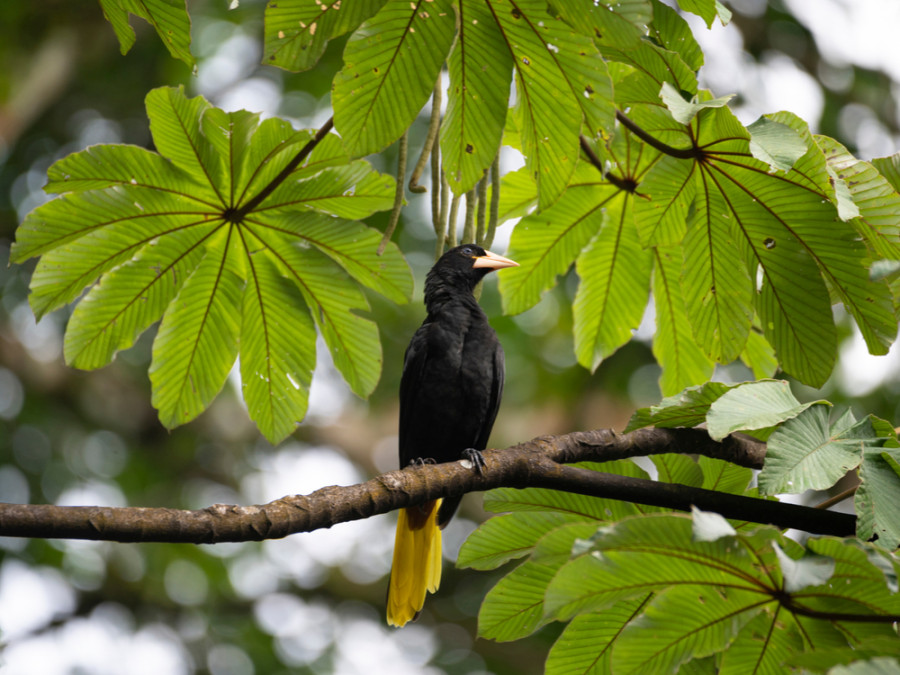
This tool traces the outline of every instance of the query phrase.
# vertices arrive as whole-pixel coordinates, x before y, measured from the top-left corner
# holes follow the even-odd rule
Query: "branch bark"
[[[463,462],[408,467],[387,473],[358,485],[325,487],[310,494],[287,496],[264,505],[242,506],[219,504],[193,511],[163,508],[109,507],[0,504],[0,536],[83,539],[125,542],[160,542],[206,544],[264,540],[330,527],[336,524],[365,518],[434,499],[502,487],[541,487],[688,511],[692,505],[737,519],[805,530],[812,533],[848,536],[855,532],[855,517],[851,515],[678,485],[602,473],[567,465],[579,461],[604,461],[671,452],[700,454],[725,460],[745,467],[761,468],[766,445],[748,437],[731,436],[719,444],[701,429],[672,429],[648,428],[625,434],[601,430],[542,437],[502,450],[485,451],[486,468],[480,475]]]

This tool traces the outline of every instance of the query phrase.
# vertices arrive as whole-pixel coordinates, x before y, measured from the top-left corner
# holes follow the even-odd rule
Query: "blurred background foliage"
[[[60,350],[66,312],[57,312],[36,325],[26,299],[32,265],[8,267],[8,254],[17,223],[46,197],[41,190],[51,162],[94,143],[150,144],[143,99],[152,87],[178,84],[228,110],[244,108],[290,119],[297,127],[317,127],[330,116],[330,80],[339,68],[344,39],[333,41],[316,69],[297,75],[261,65],[263,1],[245,0],[231,10],[225,0],[194,0],[190,5],[196,73],[170,56],[148,25],[135,21],[138,43],[123,57],[97,3],[0,3],[0,222],[0,501],[202,508],[214,503],[256,503],[333,484],[351,484],[396,467],[396,395],[405,345],[423,316],[420,286],[434,249],[428,214],[430,195],[410,195],[396,240],[410,261],[419,286],[414,303],[399,308],[371,293],[372,313],[380,328],[385,358],[381,382],[368,402],[355,398],[327,362],[316,369],[309,416],[290,441],[275,449],[261,439],[233,392],[219,397],[200,419],[169,434],[159,423],[150,403],[147,369],[153,330],[106,369],[87,374],[65,367]],[[9,673],[140,673],[238,675],[289,673],[537,673],[557,632],[551,625],[528,640],[506,645],[475,639],[475,616],[496,575],[455,571],[448,562],[440,594],[430,599],[419,622],[398,632],[385,627],[383,608],[394,520],[386,516],[280,541],[204,547],[177,545],[0,539],[0,659]],[[707,57],[700,81],[719,95],[738,92],[734,110],[746,124],[764,112],[789,108],[864,159],[891,154],[900,147],[897,74],[853,49],[835,50],[834,36],[850,41],[845,12],[878,3],[815,2],[817,16],[811,19],[803,2],[742,0],[727,3],[736,12],[729,28],[691,23]],[[507,351],[505,400],[490,445],[499,448],[539,435],[602,427],[622,428],[635,407],[657,401],[659,371],[649,350],[653,318],[592,376],[575,364],[571,340],[571,283],[561,285],[532,310],[515,317],[501,317],[495,282],[488,281],[481,299]],[[803,391],[895,421],[900,418],[897,358],[867,356],[861,340],[844,321],[840,364],[822,392]],[[470,497],[444,537],[448,561],[483,514],[478,497]],[[716,379],[750,379],[742,366],[719,367]],[[369,159],[381,171],[395,166],[394,148]],[[411,149],[422,146],[427,110],[410,135]],[[511,224],[500,230],[495,248],[502,252]],[[388,215],[378,214],[368,224],[383,228]]]

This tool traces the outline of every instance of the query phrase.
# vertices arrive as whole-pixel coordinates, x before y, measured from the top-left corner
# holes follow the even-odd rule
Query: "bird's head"
[[[487,273],[504,268],[518,266],[518,263],[488,251],[474,244],[463,244],[444,253],[427,275],[425,290],[426,297],[442,291],[471,292],[477,284]]]

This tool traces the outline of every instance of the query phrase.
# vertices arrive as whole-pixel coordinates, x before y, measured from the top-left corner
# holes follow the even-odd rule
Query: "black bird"
[[[411,463],[456,461],[467,457],[480,472],[483,461],[480,451],[485,448],[500,404],[504,377],[504,354],[497,337],[473,294],[476,285],[488,272],[519,264],[472,244],[466,244],[447,251],[432,268],[426,278],[424,298],[428,316],[412,338],[406,351],[400,387],[399,452],[401,468]],[[398,522],[388,599],[387,620],[390,625],[401,626],[416,618],[423,605],[426,592],[435,592],[441,580],[441,529],[450,521],[462,497],[455,497],[401,510]]]

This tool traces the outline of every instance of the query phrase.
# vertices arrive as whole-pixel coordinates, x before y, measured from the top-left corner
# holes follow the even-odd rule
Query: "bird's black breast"
[[[462,451],[468,448],[485,449],[499,405],[504,375],[503,352],[496,335],[474,298],[470,301],[451,303],[429,316],[413,337],[406,353],[400,391],[400,460],[402,465],[419,458],[445,462],[459,459]]]

